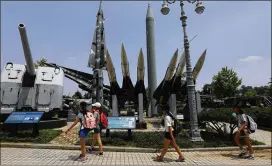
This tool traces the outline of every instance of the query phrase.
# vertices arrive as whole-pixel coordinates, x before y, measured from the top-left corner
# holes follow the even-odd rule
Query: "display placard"
[[[39,123],[40,119],[42,116],[44,112],[12,112],[9,116],[4,123]]]
[[[108,117],[107,116],[108,120],[109,126],[108,124],[108,129],[135,129],[136,127],[136,121],[135,117]]]

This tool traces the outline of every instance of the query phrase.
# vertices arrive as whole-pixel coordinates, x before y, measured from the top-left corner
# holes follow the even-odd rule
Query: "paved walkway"
[[[236,157],[237,152],[226,152],[221,151],[209,152],[184,152],[184,156],[186,157],[186,162],[181,163],[173,161],[177,158],[177,154],[172,152],[167,154],[164,162],[160,162],[154,161],[156,154],[152,153],[139,153],[117,152],[105,152],[103,157],[98,156],[95,154],[88,154],[88,161],[85,163],[83,163],[73,160],[78,156],[80,152],[71,150],[61,150],[39,149],[27,149],[5,148],[1,148],[1,165],[271,165],[271,149],[258,151],[255,152],[255,159],[241,159]]]

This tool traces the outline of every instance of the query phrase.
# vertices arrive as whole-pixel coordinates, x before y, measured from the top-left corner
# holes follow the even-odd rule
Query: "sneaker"
[[[87,162],[87,157],[81,157],[77,160],[82,162],[84,163]]]
[[[162,162],[163,161],[163,157],[159,155],[158,154],[156,160],[160,162]]]
[[[94,152],[94,148],[87,148],[86,151],[87,153],[91,154],[92,152],[93,150]]]
[[[254,159],[254,155],[248,154],[249,155],[244,155],[243,158],[248,159]]]
[[[97,155],[102,156],[103,156],[103,152],[101,152]]]
[[[182,156],[178,156],[180,157],[175,161],[178,162],[184,162],[185,160],[186,159]]]

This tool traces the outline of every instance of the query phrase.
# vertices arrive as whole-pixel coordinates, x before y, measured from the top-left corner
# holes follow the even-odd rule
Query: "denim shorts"
[[[79,132],[79,138],[85,138],[88,134],[90,131],[89,129],[83,128],[85,129],[81,129]]]

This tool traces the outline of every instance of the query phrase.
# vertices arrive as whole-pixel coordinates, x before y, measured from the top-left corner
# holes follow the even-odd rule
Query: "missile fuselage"
[[[149,95],[148,97],[151,105],[151,109],[152,115],[156,115],[158,114],[157,110],[156,103],[155,99],[153,99],[153,95],[155,90],[156,90],[157,84],[156,65],[155,45],[155,39],[154,22],[154,18],[151,9],[150,5],[148,5],[147,13],[146,18],[146,34],[147,60],[148,77],[148,81]]]
[[[124,45],[122,43],[121,52],[121,65],[123,77],[122,90],[122,94],[123,99],[120,102],[122,106],[126,101],[134,101],[134,87],[130,77],[129,66],[129,64],[127,56]]]
[[[145,106],[147,104],[147,100],[145,87],[144,82],[145,69],[144,62],[144,58],[143,53],[141,48],[138,58],[137,69],[137,81],[135,85],[134,91],[135,95],[135,104],[138,104],[139,103],[138,98],[138,94],[142,93],[143,95],[143,102]]]
[[[171,94],[173,75],[175,68],[177,60],[178,54],[178,49],[174,54],[172,58],[171,59],[169,64],[164,78],[160,84],[154,92],[153,97],[155,100],[156,98],[156,104],[160,104],[163,105],[167,103]]]

